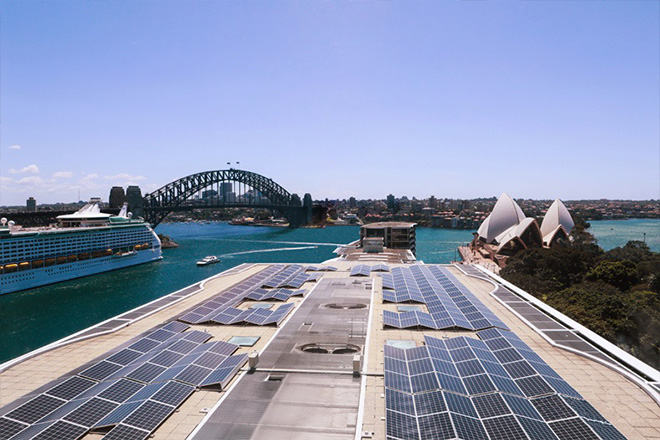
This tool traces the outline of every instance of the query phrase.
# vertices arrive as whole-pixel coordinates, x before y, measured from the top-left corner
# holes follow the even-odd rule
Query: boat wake
[[[282,241],[255,240],[224,239],[221,239],[218,241],[246,242],[244,243],[269,243],[284,244],[301,245],[324,246],[329,246],[336,247],[345,246],[346,244],[329,243],[315,242],[304,242]]]
[[[297,250],[314,249],[319,247],[317,246],[302,246],[300,247],[292,247],[284,248],[266,249],[254,250],[230,253],[220,255],[220,257],[230,257],[238,255],[250,254],[257,253],[274,252],[279,251],[292,251]],[[239,239],[235,241],[240,241]]]

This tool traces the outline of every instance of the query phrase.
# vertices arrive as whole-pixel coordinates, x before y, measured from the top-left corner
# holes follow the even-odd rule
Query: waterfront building
[[[114,209],[121,208],[126,201],[126,195],[123,187],[117,186],[112,186],[109,196],[109,208]]]
[[[561,201],[557,199],[548,210],[540,228],[535,218],[526,217],[519,205],[507,194],[503,193],[496,203],[491,213],[483,222],[474,236],[471,247],[472,251],[478,252],[482,256],[497,262],[501,267],[506,264],[507,257],[521,250],[531,248],[550,247],[562,240],[567,239],[574,225],[571,215]]]
[[[29,197],[26,202],[26,211],[29,212],[36,212],[37,210],[36,201],[33,197]]]
[[[394,249],[406,249],[411,251],[415,256],[416,250],[416,235],[415,231],[416,223],[398,222],[380,222],[363,225],[360,230],[360,235],[361,245],[364,238],[378,237],[382,238],[384,247]]]
[[[567,240],[571,231],[574,226],[574,222],[569,212],[560,199],[556,199],[549,208],[544,217],[540,227],[540,232],[543,238],[543,245],[549,247],[561,240]]]

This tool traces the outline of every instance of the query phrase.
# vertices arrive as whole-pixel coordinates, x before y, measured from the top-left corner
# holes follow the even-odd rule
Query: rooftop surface
[[[435,380],[439,363],[434,363],[433,382],[421,391],[417,384],[407,393],[391,382],[394,355],[406,353],[411,378],[413,373],[412,355],[435,341],[452,346],[462,335],[480,345],[487,332],[512,332],[561,378],[580,395],[619,432],[629,439],[660,438],[660,410],[654,394],[604,362],[614,363],[602,349],[585,343],[538,308],[471,266],[436,266],[477,298],[508,330],[433,329],[428,327],[393,328],[384,324],[384,314],[398,312],[397,303],[382,301],[392,294],[387,275],[419,265],[387,263],[391,272],[371,271],[368,276],[351,276],[351,269],[358,264],[375,265],[382,261],[335,261],[308,269],[303,266],[262,264],[241,266],[115,318],[49,349],[0,366],[0,438],[147,438],[150,434],[156,439],[353,439],[420,438],[417,429],[429,438],[442,438],[440,416],[452,421],[448,429],[459,429],[457,420],[480,420],[488,430],[487,439],[512,438],[493,428],[492,421],[504,422],[507,416],[491,414],[468,418],[445,411],[422,417],[418,399],[442,392],[447,405],[452,397],[466,399]],[[120,379],[142,390],[122,401],[91,392]],[[211,350],[235,336],[259,338],[252,347],[231,346],[231,350],[218,357]],[[101,362],[106,366],[134,350],[138,360],[127,360],[107,377],[90,368]],[[90,383],[90,390],[66,399],[59,384],[66,380]],[[548,423],[561,438],[598,438],[592,429],[582,437],[575,437],[562,420]],[[266,319],[267,314],[289,303],[293,309],[274,325],[253,325]],[[415,396],[416,413],[409,417],[392,396]],[[115,424],[104,422],[117,409],[142,411],[142,417],[115,417]],[[467,402],[499,395],[511,398],[510,391],[471,394]],[[257,370],[248,371],[245,354],[259,352]],[[177,390],[183,399],[171,401],[172,393],[157,392],[164,386]],[[166,354],[178,360],[172,368],[157,360]],[[416,302],[423,313],[433,312],[435,305]],[[183,339],[194,340],[186,354],[174,347],[185,345]],[[354,375],[355,355],[361,355],[360,375]],[[221,367],[231,358],[241,362],[235,369]],[[410,352],[390,347],[400,344],[419,347]],[[217,382],[208,378],[225,370],[230,372]],[[74,408],[95,406],[82,417]],[[273,305],[270,309],[253,309],[256,303]],[[293,287],[301,281],[304,294],[300,296]],[[153,332],[167,323],[172,332]],[[148,377],[149,368],[166,376]],[[551,344],[553,330],[561,344]],[[597,428],[607,428],[605,422],[593,422]],[[63,437],[52,434],[57,431],[73,433]],[[424,428],[422,422],[434,421],[432,428]],[[543,398],[559,395],[548,389]],[[524,400],[538,399],[532,391]],[[406,422],[415,421],[412,432]],[[331,265],[338,270],[319,270]],[[176,320],[185,315],[186,324]]]

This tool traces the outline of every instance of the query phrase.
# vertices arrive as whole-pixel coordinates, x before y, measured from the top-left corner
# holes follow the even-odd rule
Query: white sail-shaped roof
[[[548,210],[542,222],[540,229],[541,229],[541,233],[544,238],[554,234],[558,227],[562,226],[566,233],[569,234],[574,226],[574,222],[569,212],[562,202],[558,199],[556,199]]]
[[[508,194],[503,193],[498,200],[491,213],[482,224],[478,230],[479,237],[489,243],[493,242],[498,236],[510,228],[519,224],[525,217],[524,213],[515,201],[508,195]]]

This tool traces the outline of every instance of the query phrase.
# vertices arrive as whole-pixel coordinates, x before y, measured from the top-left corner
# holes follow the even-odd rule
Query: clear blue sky
[[[389,192],[399,196],[468,198],[498,195],[505,191],[515,198],[660,198],[660,1],[484,2],[422,1],[143,1],[3,1],[0,5],[0,205],[24,204],[29,195],[45,203],[97,196],[107,199],[111,185],[139,184],[145,193],[191,173],[226,168],[226,161],[240,161],[240,167],[271,177],[291,192],[310,193],[316,198],[384,198]]]

